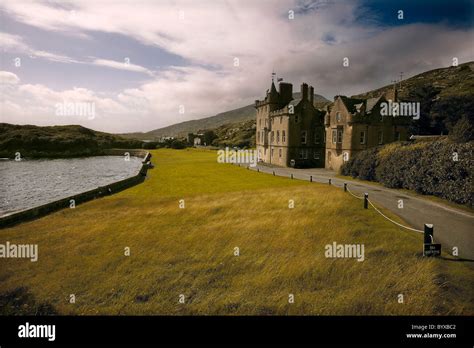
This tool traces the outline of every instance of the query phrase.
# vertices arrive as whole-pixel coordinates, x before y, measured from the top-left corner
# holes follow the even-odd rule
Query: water
[[[134,157],[130,157],[130,161],[126,161],[120,156],[101,156],[93,157],[66,159],[53,159],[31,160],[25,159],[21,161],[7,160],[0,161],[0,216],[21,210],[37,206],[102,186],[136,175],[141,165],[141,159]]]

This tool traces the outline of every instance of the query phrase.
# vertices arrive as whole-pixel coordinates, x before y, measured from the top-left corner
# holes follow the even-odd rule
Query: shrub
[[[158,142],[145,142],[142,144],[142,148],[145,149],[155,149],[157,148]]]
[[[473,188],[474,182],[474,142],[458,144],[445,139],[433,141],[427,141],[415,143],[392,143],[380,148],[373,148],[359,153],[341,168],[341,174],[361,179],[377,181],[390,188],[403,188],[412,190],[419,193],[433,195],[458,203],[474,206]]]
[[[467,142],[474,140],[474,128],[473,121],[466,117],[462,117],[456,124],[452,129],[449,134],[449,138],[453,141],[459,143]]]
[[[356,155],[343,165],[341,169],[341,174],[346,175],[365,180],[375,181],[375,171],[377,163],[377,156],[379,148],[375,147],[361,152]]]

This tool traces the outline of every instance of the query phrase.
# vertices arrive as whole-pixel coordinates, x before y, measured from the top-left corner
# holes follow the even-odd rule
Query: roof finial
[[[276,76],[276,72],[275,74],[274,69],[272,69],[272,84],[274,81],[274,77]]]

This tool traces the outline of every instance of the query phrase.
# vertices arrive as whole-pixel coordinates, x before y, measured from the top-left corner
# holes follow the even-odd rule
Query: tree
[[[463,116],[454,126],[449,134],[449,138],[454,142],[458,143],[462,143],[474,140],[474,126],[472,120],[465,116]]]

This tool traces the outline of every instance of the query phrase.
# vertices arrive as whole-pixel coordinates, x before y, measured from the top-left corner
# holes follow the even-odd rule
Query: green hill
[[[42,127],[30,125],[15,125],[4,123],[0,123],[0,157],[11,158],[15,157],[15,153],[19,152],[22,157],[69,157],[98,155],[102,154],[102,150],[110,148],[142,148],[142,141],[131,139],[126,139],[116,135],[95,131],[78,125],[56,126]]]
[[[474,62],[471,61],[455,67],[442,68],[428,71],[417,75],[402,81],[398,94],[401,100],[420,102],[420,120],[412,122],[411,130],[413,134],[419,134],[423,135],[432,134],[447,134],[460,119],[464,117],[472,122],[474,119]],[[378,89],[352,96],[356,98],[368,98],[376,96],[392,88],[391,84]]]

